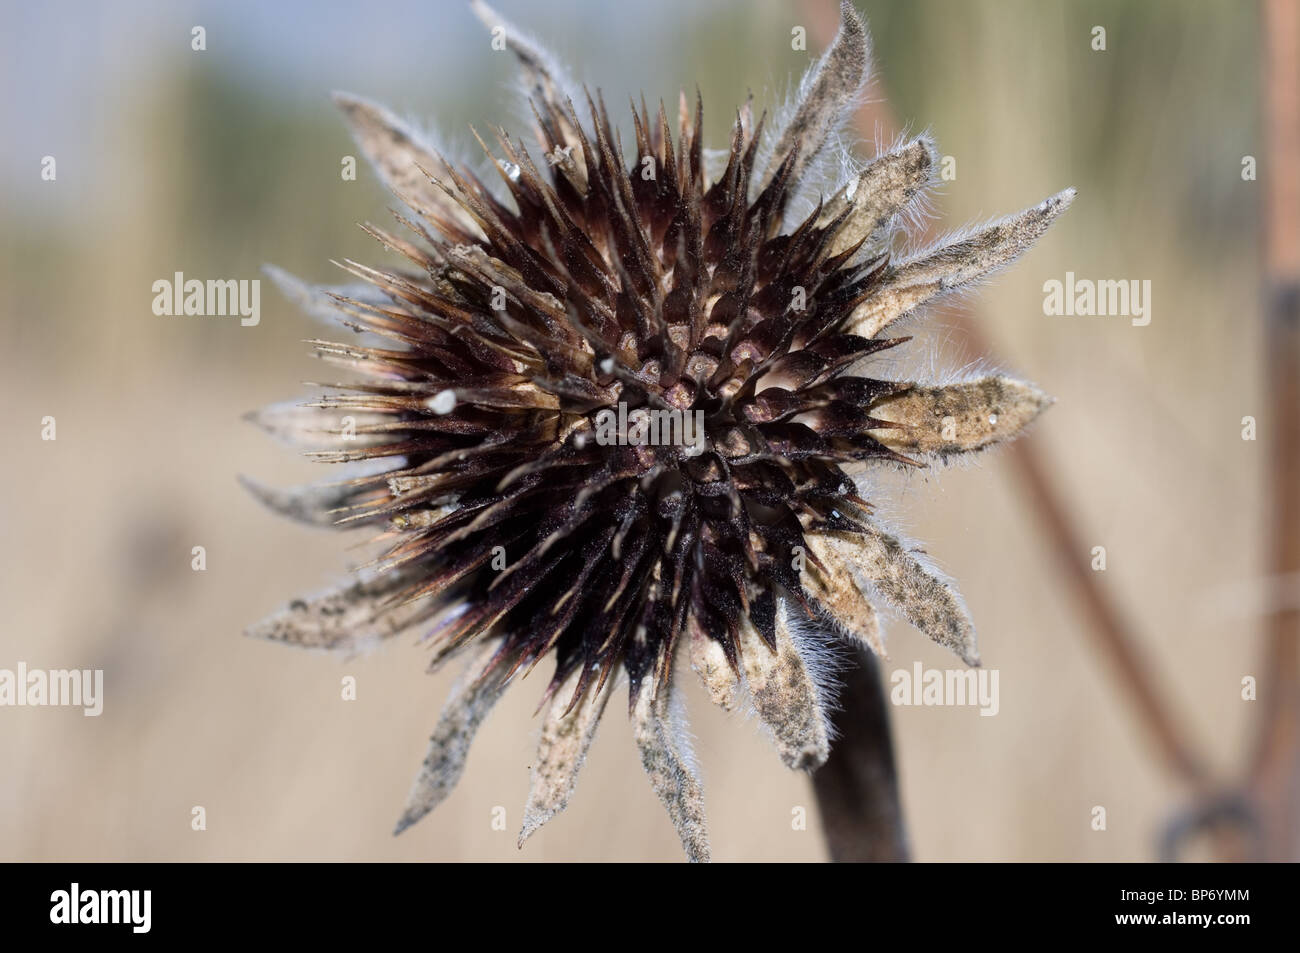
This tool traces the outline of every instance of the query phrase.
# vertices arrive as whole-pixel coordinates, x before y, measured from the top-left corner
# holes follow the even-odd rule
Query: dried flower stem
[[[898,787],[888,709],[878,663],[872,652],[860,646],[852,651],[852,666],[842,673],[844,694],[832,721],[841,735],[832,746],[827,762],[813,774],[812,781],[831,858],[835,862],[892,862],[909,860],[909,852]]]

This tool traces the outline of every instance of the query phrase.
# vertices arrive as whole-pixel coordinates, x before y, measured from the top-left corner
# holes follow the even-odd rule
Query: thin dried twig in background
[[[1276,581],[1300,573],[1300,374],[1300,7],[1292,0],[1267,0],[1261,11],[1265,143],[1261,213],[1263,255],[1262,302],[1264,309],[1267,384],[1271,423],[1271,507],[1266,523],[1273,529],[1271,564]],[[1268,621],[1260,694],[1261,717],[1248,787],[1267,833],[1263,840],[1264,860],[1295,860],[1300,854],[1300,709],[1300,608],[1277,599],[1277,609]]]

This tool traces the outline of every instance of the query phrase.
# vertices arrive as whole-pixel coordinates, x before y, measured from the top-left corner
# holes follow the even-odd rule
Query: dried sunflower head
[[[623,680],[645,769],[693,860],[708,858],[700,785],[673,697],[686,659],[719,705],[752,704],[788,767],[811,770],[828,757],[830,684],[816,662],[836,638],[882,647],[873,597],[889,601],[924,634],[978,665],[974,629],[955,591],[879,522],[858,489],[871,466],[919,467],[1012,438],[1050,402],[1036,387],[1001,375],[936,386],[872,376],[874,356],[909,339],[886,334],[921,305],[989,274],[1027,248],[1071,201],[1071,190],[1013,216],[897,261],[889,254],[897,229],[932,182],[935,150],[923,136],[855,167],[839,187],[820,194],[821,166],[868,76],[868,35],[847,2],[835,42],[808,73],[782,127],[770,133],[740,109],[720,174],[709,174],[701,137],[702,103],[681,97],[676,118],[632,106],[634,155],[627,156],[599,95],[573,98],[550,59],[480,2],[478,15],[503,35],[521,64],[542,160],[503,131],[496,134],[498,193],[380,107],[350,96],[337,97],[360,147],[413,216],[397,215],[408,235],[368,230],[411,264],[401,270],[343,263],[361,284],[317,289],[272,270],[289,295],[371,337],[356,343],[314,342],[321,357],[358,375],[304,406],[270,408],[255,417],[268,430],[313,444],[317,459],[354,468],[331,482],[281,491],[248,483],[271,508],[310,524],[378,527],[383,553],[349,585],[293,602],[249,631],[275,641],[347,652],[418,626],[437,665],[462,652],[470,661],[443,711],[398,830],[406,829],[445,798],[459,777],[475,730],[511,680],[552,659],[540,744],[520,842],[565,806],[607,700]]]

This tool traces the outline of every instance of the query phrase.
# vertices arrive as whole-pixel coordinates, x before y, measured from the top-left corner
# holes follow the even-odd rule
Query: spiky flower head
[[[310,310],[331,312],[371,339],[350,343],[314,342],[320,356],[357,374],[305,406],[269,408],[256,418],[271,431],[316,442],[315,458],[359,469],[334,481],[285,491],[249,484],[272,508],[311,524],[378,527],[383,553],[348,585],[297,601],[249,630],[270,640],[345,651],[416,628],[432,649],[432,668],[458,653],[470,659],[442,713],[398,831],[444,800],[461,773],[474,732],[509,683],[550,659],[540,743],[520,842],[565,806],[608,698],[623,681],[644,767],[692,860],[708,858],[700,784],[674,697],[687,659],[719,706],[752,705],[789,768],[813,769],[827,758],[833,685],[817,662],[839,638],[882,649],[873,598],[883,598],[927,636],[978,665],[974,629],[957,594],[878,520],[859,488],[871,467],[920,467],[1015,436],[1049,401],[1038,389],[1004,375],[938,386],[874,376],[877,355],[910,339],[890,334],[897,322],[931,300],[983,277],[1021,253],[1069,203],[1072,192],[899,261],[890,256],[897,230],[932,182],[935,150],[923,136],[854,167],[843,184],[822,193],[827,155],[869,76],[867,31],[847,2],[835,43],[810,70],[778,130],[740,109],[720,173],[710,174],[702,137],[702,102],[681,96],[675,115],[632,106],[633,154],[628,156],[599,95],[571,93],[550,58],[480,2],[474,10],[503,34],[521,64],[541,158],[501,130],[489,148],[499,188],[447,159],[384,109],[352,96],[337,96],[359,146],[412,216],[397,214],[408,235],[367,228],[411,264],[400,270],[343,262],[360,285],[313,289],[277,271],[272,275]]]

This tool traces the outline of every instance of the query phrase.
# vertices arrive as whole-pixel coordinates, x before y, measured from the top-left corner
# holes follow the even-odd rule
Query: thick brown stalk
[[[881,675],[875,656],[865,649],[855,647],[850,665],[842,674],[844,684],[840,708],[832,718],[839,737],[832,746],[828,760],[813,775],[812,779],[830,856],[834,862],[890,862],[910,859],[898,788],[888,708]]]

